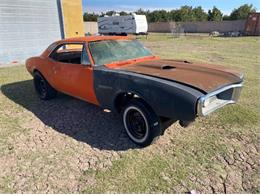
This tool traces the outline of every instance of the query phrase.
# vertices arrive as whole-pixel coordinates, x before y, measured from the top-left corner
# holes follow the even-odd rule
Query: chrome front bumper
[[[224,106],[228,104],[233,104],[237,102],[240,96],[241,91],[243,86],[242,82],[241,84],[235,84],[227,86],[213,92],[199,98],[197,105],[197,115],[200,116],[205,116]]]

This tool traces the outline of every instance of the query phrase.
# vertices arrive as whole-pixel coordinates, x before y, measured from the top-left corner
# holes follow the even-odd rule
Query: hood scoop
[[[176,67],[169,65],[165,65],[161,66],[161,69],[164,70],[171,70],[176,68]]]

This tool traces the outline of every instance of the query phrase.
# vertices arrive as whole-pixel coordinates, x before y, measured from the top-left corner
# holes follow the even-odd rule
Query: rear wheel
[[[45,100],[49,100],[55,97],[57,93],[57,91],[53,88],[50,85],[46,80],[39,72],[35,72],[34,75],[34,83],[35,89],[37,93],[40,98],[40,99]]]
[[[154,113],[154,111],[150,108],[142,101],[137,99],[133,99],[126,105],[123,111],[123,118],[124,126],[128,135],[132,141],[139,145],[144,147],[149,145],[158,138],[161,134],[160,120],[158,116]]]

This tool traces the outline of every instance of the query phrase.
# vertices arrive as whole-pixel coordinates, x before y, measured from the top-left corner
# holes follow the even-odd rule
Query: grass
[[[241,100],[241,104],[235,108],[228,108],[221,111],[220,118],[224,120],[225,123],[235,123],[241,125],[248,123],[256,123],[260,112],[260,102],[257,97],[260,97],[260,65],[259,48],[260,41],[259,37],[226,38],[202,37],[197,37],[191,36],[178,38],[174,38],[170,35],[166,34],[162,35],[157,34],[146,41],[145,42],[147,46],[153,48],[154,53],[165,58],[184,59],[188,60],[219,64],[239,70],[244,73],[245,77],[244,89]],[[229,115],[230,111],[236,114]],[[158,40],[161,36],[161,41]]]
[[[238,105],[227,107],[210,116],[206,120],[198,121],[195,125],[197,128],[206,126],[206,132],[201,132],[197,130],[193,132],[184,132],[173,138],[171,152],[167,151],[155,157],[151,160],[150,154],[140,151],[131,152],[125,155],[124,159],[119,162],[115,162],[111,169],[97,174],[97,179],[100,183],[91,190],[86,192],[158,192],[176,192],[173,186],[178,186],[183,182],[187,182],[186,186],[187,190],[194,188],[193,182],[187,181],[190,173],[200,176],[200,169],[207,170],[210,166],[214,171],[214,163],[211,159],[219,153],[224,154],[228,151],[228,147],[233,147],[222,140],[225,136],[236,136],[237,131],[250,137],[256,136],[255,144],[258,144],[259,133],[260,127],[259,123],[260,115],[260,79],[260,60],[259,56],[260,46],[260,40],[258,37],[226,38],[195,37],[191,36],[187,37],[175,38],[167,34],[155,34],[147,39],[141,39],[147,47],[151,49],[155,54],[164,58],[184,59],[194,61],[199,61],[219,64],[234,68],[244,72],[245,76],[245,85],[241,99]],[[166,182],[159,175],[164,172],[169,174],[170,181]],[[218,131],[218,126],[226,126],[226,129]],[[195,154],[192,153],[192,149],[196,150]]]
[[[204,36],[192,36],[175,38],[168,34],[151,34],[148,39],[141,38],[142,42],[156,54],[164,58],[183,59],[187,60],[221,64],[242,71],[245,75],[245,85],[238,105],[228,106],[205,118],[198,119],[193,126],[187,129],[180,128],[177,124],[173,125],[157,143],[144,149],[130,149],[121,153],[121,157],[117,160],[113,161],[111,166],[106,169],[87,169],[82,171],[79,176],[82,182],[90,177],[94,178],[94,183],[90,185],[81,184],[79,192],[92,193],[121,192],[121,193],[132,192],[140,193],[159,192],[165,193],[186,192],[195,189],[201,192],[223,192],[223,180],[228,181],[233,172],[242,172],[241,167],[245,166],[242,162],[229,167],[218,157],[228,157],[231,151],[245,154],[256,163],[259,159],[259,155],[252,155],[256,153],[248,151],[252,146],[259,147],[260,120],[260,59],[259,55],[260,47],[260,37],[224,38],[215,38]],[[24,107],[11,101],[0,91],[0,160],[12,152],[12,148],[17,146],[9,140],[30,130],[23,126],[24,122],[31,120]],[[0,68],[0,86],[7,84],[32,79],[23,66]],[[226,183],[228,192],[248,192],[259,193],[259,187],[257,183],[257,177],[259,177],[259,166],[247,171],[251,179],[241,181],[251,183],[249,187],[237,186],[239,182],[234,179]],[[13,175],[4,175],[0,174],[0,192],[16,192],[20,189],[9,188],[12,181]],[[27,104],[34,103],[35,95],[33,91]],[[28,186],[27,191],[34,191]],[[33,159],[28,158],[28,163]]]

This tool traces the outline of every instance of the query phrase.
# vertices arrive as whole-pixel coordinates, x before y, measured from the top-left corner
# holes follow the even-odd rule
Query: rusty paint
[[[260,35],[260,13],[250,13],[248,16],[245,29],[245,34],[248,35]]]
[[[129,64],[127,65],[134,64],[147,61],[150,60],[158,60],[161,58],[158,56],[144,56],[146,57],[136,58],[138,59],[133,59],[122,61],[112,63],[108,64],[105,64],[106,67],[111,68],[115,68],[123,66]]]
[[[174,81],[189,85],[204,91],[206,92],[210,92],[226,85],[241,82],[242,75],[238,72],[226,68],[222,66],[206,64],[196,64],[185,61],[171,60],[153,60],[117,67],[116,69],[124,70],[142,74],[149,75]]]

